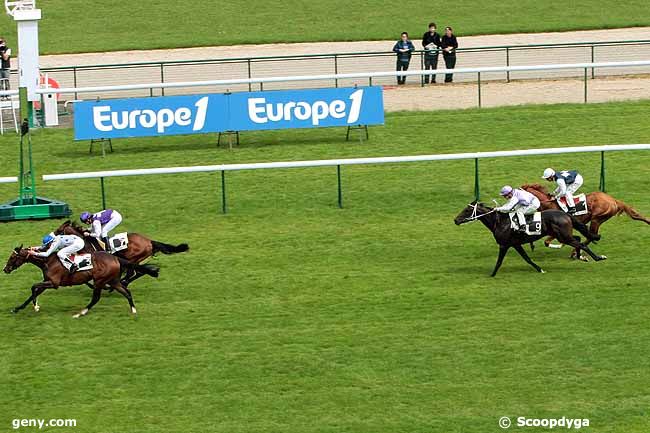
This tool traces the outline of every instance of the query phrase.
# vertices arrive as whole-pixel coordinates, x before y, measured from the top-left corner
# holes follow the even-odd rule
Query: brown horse
[[[116,290],[128,300],[131,313],[136,314],[136,309],[130,291],[120,283],[120,277],[125,270],[133,269],[156,278],[160,269],[151,265],[143,265],[131,264],[121,258],[116,257],[104,252],[96,252],[91,254],[93,269],[88,271],[79,271],[72,274],[64,267],[56,255],[45,258],[35,256],[30,249],[26,249],[21,247],[14,248],[4,268],[5,273],[9,274],[26,263],[30,263],[38,267],[43,273],[43,282],[34,284],[31,288],[31,296],[22,304],[11,311],[15,313],[23,309],[32,301],[35,311],[39,312],[40,308],[36,298],[47,289],[55,289],[63,287],[82,285],[94,281],[92,298],[88,305],[73,317],[77,318],[86,315],[91,308],[99,301],[103,287],[108,286]]]
[[[633,219],[645,222],[646,224],[650,224],[650,219],[646,218],[634,209],[625,203],[603,192],[593,192],[586,195],[589,214],[574,217],[584,224],[589,224],[590,233],[597,235],[602,224],[613,217],[624,213]],[[540,201],[541,205],[540,210],[557,209],[561,209],[555,200],[549,193],[545,186],[538,184],[525,184],[521,188],[535,195]],[[549,236],[544,242],[546,246],[550,245],[554,238]]]
[[[189,247],[185,242],[176,246],[152,240],[144,236],[137,233],[128,233],[128,248],[115,254],[116,256],[120,257],[133,264],[139,264],[158,253],[172,254],[189,251]],[[86,252],[99,251],[95,238],[84,236],[85,229],[75,224],[68,220],[53,232],[58,235],[63,234],[80,236],[86,243],[86,247],[81,251]],[[123,286],[126,287],[131,283],[142,276],[144,274],[134,269],[129,269],[124,279],[121,281]]]

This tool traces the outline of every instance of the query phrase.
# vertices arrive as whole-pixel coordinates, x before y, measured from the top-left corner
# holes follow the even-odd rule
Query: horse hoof
[[[12,308],[10,311],[11,313],[16,314],[18,311],[18,309],[16,308]]]
[[[79,313],[75,314],[72,316],[72,317],[76,319],[81,317],[81,314]]]
[[[135,315],[136,313],[137,315],[137,311],[135,307],[131,307],[131,313]]]
[[[584,262],[589,262],[589,258],[587,256],[583,255],[581,255],[580,260]]]
[[[40,307],[39,305],[35,305],[34,307],[34,311],[38,313],[40,311]]]
[[[603,255],[601,257],[600,255],[600,260],[606,260],[607,258],[607,256]]]
[[[547,272],[542,269],[540,269],[539,272],[543,274],[544,274],[546,273]]]
[[[549,244],[546,246],[552,249],[561,249],[563,246],[563,244]]]

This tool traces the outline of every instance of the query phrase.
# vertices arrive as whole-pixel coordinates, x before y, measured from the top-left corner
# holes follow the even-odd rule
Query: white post
[[[26,87],[28,91],[28,101],[32,102],[39,101],[40,97],[36,92],[39,85],[39,57],[38,22],[41,18],[41,9],[17,9],[13,11],[13,17],[17,24],[18,35],[19,65],[19,73],[20,87]]]

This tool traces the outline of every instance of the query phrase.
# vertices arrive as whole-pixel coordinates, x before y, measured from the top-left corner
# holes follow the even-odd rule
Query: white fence
[[[18,182],[18,178],[16,177],[0,177],[0,184],[5,183],[14,183]]]
[[[208,172],[220,172],[222,183],[222,211],[226,212],[225,172],[230,171],[316,167],[336,166],[338,182],[338,205],[342,206],[341,166],[434,161],[451,160],[475,160],[475,197],[479,199],[479,160],[486,158],[515,157],[540,155],[601,152],[601,173],[600,186],[601,190],[605,190],[605,153],[616,151],[650,150],[650,144],[629,144],[627,145],[608,145],[573,147],[550,148],[504,151],[408,156],[361,158],[285,162],[256,163],[160,168],[71,173],[43,175],[43,180],[49,181],[97,178],[101,179],[102,205],[106,208],[106,199],[104,183],[105,178],[114,177]]]

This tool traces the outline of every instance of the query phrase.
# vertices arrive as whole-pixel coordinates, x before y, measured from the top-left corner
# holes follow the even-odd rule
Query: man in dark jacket
[[[456,37],[453,33],[453,29],[450,27],[446,27],[445,31],[445,35],[441,39],[441,46],[443,53],[443,58],[445,62],[446,69],[453,69],[456,64],[456,50],[458,47],[458,43]],[[453,74],[449,73],[445,75],[445,82],[449,83],[453,81]]]
[[[439,50],[441,43],[440,35],[436,32],[436,24],[432,22],[429,25],[429,30],[423,34],[422,45],[425,51],[424,58],[424,62],[425,70],[436,70],[438,64]],[[431,77],[431,83],[436,83],[436,78],[435,74],[424,76],[424,83],[428,84]]]
[[[397,56],[396,71],[407,71],[408,69],[412,54],[415,49],[413,43],[409,40],[407,31],[401,34],[401,39],[394,45],[393,50]],[[401,85],[405,84],[406,76],[398,75],[397,78],[397,84]]]
[[[0,37],[0,90],[9,90],[10,88],[9,84],[11,63],[10,62],[11,53],[11,49],[7,47],[4,37]]]

